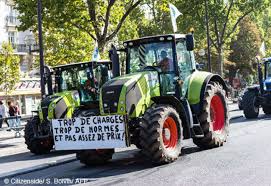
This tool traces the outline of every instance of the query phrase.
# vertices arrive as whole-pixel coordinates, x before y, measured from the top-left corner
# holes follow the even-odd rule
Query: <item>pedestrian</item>
[[[8,101],[8,104],[9,116],[14,118],[8,119],[8,123],[10,128],[14,127],[18,127],[18,122],[16,116],[18,116],[18,110],[17,108],[12,101]]]
[[[3,117],[4,119],[7,115],[7,108],[6,107],[0,99],[0,128],[2,128],[3,120],[4,120]]]

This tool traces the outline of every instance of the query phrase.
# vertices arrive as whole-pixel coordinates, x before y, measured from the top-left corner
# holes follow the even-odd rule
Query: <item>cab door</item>
[[[181,97],[185,97],[186,93],[187,93],[188,87],[189,79],[191,75],[195,69],[194,55],[192,51],[188,51],[187,49],[185,40],[184,39],[182,40],[178,40],[176,43],[176,50],[177,60],[179,75],[179,80],[178,85],[179,83],[180,89]]]

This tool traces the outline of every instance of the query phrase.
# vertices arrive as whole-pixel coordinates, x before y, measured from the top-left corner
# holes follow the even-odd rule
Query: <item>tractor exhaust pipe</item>
[[[52,95],[53,94],[53,90],[52,77],[52,72],[49,66],[45,65],[44,67],[45,71],[45,75],[44,73],[45,79],[45,84],[47,84],[48,95]]]
[[[112,63],[112,69],[113,77],[117,77],[120,76],[120,69],[119,56],[117,52],[117,50],[115,46],[113,45],[112,45],[110,50],[109,51],[109,57]]]

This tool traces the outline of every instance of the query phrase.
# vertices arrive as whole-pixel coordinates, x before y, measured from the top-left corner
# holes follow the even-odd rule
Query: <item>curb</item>
[[[52,167],[68,163],[72,162],[77,160],[76,157],[70,157],[61,160],[55,161],[53,161],[32,167],[28,168],[21,169],[14,171],[10,172],[0,175],[0,180],[2,179],[9,178],[21,175],[26,174],[33,172],[43,170]]]

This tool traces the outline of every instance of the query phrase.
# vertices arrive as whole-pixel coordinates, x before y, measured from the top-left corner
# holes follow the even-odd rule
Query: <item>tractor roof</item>
[[[133,43],[145,41],[147,42],[156,41],[160,39],[161,38],[166,38],[171,37],[177,39],[183,38],[184,40],[186,37],[186,35],[184,34],[167,34],[165,35],[160,35],[152,36],[148,36],[132,40],[123,41],[125,42],[123,43],[133,42]]]
[[[106,60],[100,60],[98,61],[81,62],[78,62],[69,64],[61,65],[60,65],[53,67],[53,69],[60,68],[71,68],[81,65],[95,63],[111,63],[110,61]]]
[[[271,57],[267,57],[269,58],[264,58],[263,61],[267,62],[271,62]]]

